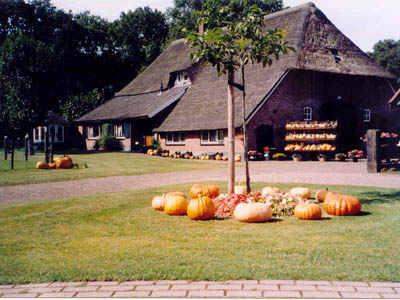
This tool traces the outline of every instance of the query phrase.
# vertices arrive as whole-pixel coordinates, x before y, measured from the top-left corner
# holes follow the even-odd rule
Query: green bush
[[[112,136],[111,132],[112,124],[110,124],[106,123],[102,125],[102,131],[99,139],[96,140],[95,149],[105,148],[103,149],[105,150],[121,150],[122,146],[120,142],[116,137]]]

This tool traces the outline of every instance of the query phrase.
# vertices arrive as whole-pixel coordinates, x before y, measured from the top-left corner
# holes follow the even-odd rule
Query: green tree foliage
[[[398,77],[398,84],[400,84],[400,40],[396,41],[392,39],[385,39],[387,40],[380,41],[373,46],[373,52],[367,54],[371,57],[378,63],[387,70]]]
[[[106,101],[106,92],[103,90],[95,89],[85,94],[80,94],[72,95],[61,107],[62,114],[65,119],[70,120],[75,120],[79,118],[85,114],[93,110],[102,104]]]
[[[185,37],[186,33],[182,30],[192,31],[197,30],[197,19],[194,12],[207,9],[206,1],[202,0],[174,0],[174,6],[167,9],[166,15],[168,20],[169,28],[169,39],[174,40]],[[217,0],[212,2],[214,11],[216,11],[225,6],[230,5],[231,10],[230,12],[226,11],[223,17],[226,20],[231,20],[237,14],[244,9],[245,10],[254,5],[258,6],[262,11],[272,13],[283,9],[283,0],[248,0],[246,8],[241,5],[239,0]],[[213,24],[209,24],[209,29],[214,28]]]

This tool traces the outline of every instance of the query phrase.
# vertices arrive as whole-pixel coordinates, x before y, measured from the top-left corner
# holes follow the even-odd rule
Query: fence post
[[[47,127],[45,127],[44,145],[45,162],[48,163],[49,163],[48,146],[48,136]]]
[[[25,140],[24,147],[25,161],[28,161],[28,156],[29,140],[29,136],[30,135],[26,134],[25,138],[24,142]]]
[[[11,139],[11,170],[15,169],[14,168],[14,139]]]
[[[31,137],[29,137],[29,149],[30,155],[35,155],[35,152],[33,142]]]
[[[6,136],[4,136],[4,160],[7,160],[8,144],[8,137]]]
[[[50,155],[49,162],[52,163],[53,163],[53,137],[51,133],[49,136],[49,157]]]
[[[375,129],[372,129],[367,131],[367,171],[370,173],[376,173],[381,171],[381,150],[380,131]]]

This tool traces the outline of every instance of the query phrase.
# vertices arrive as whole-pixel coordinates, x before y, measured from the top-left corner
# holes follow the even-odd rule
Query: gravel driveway
[[[0,204],[4,204],[71,197],[81,195],[134,190],[180,183],[222,180],[227,181],[227,169],[209,169],[183,172],[107,177],[95,178],[57,183],[46,183],[0,187]],[[251,180],[257,182],[294,183],[326,184],[383,187],[390,188],[400,188],[400,175],[379,173],[375,174],[367,173],[365,160],[357,163],[349,162],[317,162],[269,161],[250,162],[250,172]],[[236,182],[244,182],[245,169],[241,167],[236,169]]]

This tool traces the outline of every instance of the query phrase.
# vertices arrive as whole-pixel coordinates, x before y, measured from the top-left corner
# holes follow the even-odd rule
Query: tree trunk
[[[235,162],[234,158],[235,152],[235,145],[234,143],[235,139],[234,116],[234,87],[229,83],[234,81],[234,70],[229,68],[228,73],[228,158],[229,162],[228,175],[228,193],[230,194],[234,193],[235,179]]]
[[[244,159],[245,163],[246,181],[246,185],[248,195],[251,191],[250,182],[249,168],[248,157],[248,145],[247,141],[246,124],[245,104],[246,98],[245,85],[244,66],[241,67],[242,83],[243,90],[242,93],[242,102],[243,122],[243,132],[244,142],[243,140],[244,146]]]
[[[15,169],[14,168],[14,138],[12,138],[11,141],[11,170]]]

